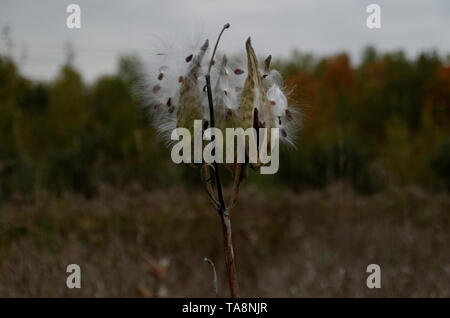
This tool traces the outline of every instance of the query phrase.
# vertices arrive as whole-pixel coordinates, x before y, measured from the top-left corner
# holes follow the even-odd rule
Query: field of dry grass
[[[242,297],[333,297],[450,296],[450,196],[445,194],[429,194],[416,188],[383,192],[369,197],[359,196],[344,186],[336,185],[322,191],[295,193],[289,191],[259,190],[246,184],[232,216],[232,221],[237,267]],[[16,201],[3,205],[0,209],[0,296],[80,297],[122,296],[129,297],[213,297],[211,269],[203,260],[206,256],[215,262],[218,270],[221,296],[228,296],[224,271],[222,241],[219,221],[208,201],[204,192],[175,188],[146,191],[132,187],[125,191],[104,188],[95,199],[89,200],[70,194],[57,198],[40,193],[33,203]],[[372,263],[380,264],[382,272],[382,288],[376,290],[365,287],[366,266]],[[82,272],[82,288],[70,290],[65,285],[67,264],[80,264]]]

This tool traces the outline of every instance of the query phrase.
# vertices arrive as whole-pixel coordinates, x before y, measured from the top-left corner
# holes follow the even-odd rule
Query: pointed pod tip
[[[246,48],[249,64],[251,60],[252,61],[254,69],[255,67],[255,70],[258,64],[256,56],[253,48],[251,44],[251,38],[249,37],[246,42]],[[250,70],[249,68],[249,71],[251,74]]]
[[[266,59],[264,65],[265,63],[265,71],[267,74],[270,70],[270,65],[272,57],[272,55],[269,55]],[[268,74],[264,75],[267,76],[267,75]]]
[[[246,50],[248,51],[253,49],[252,46],[251,41],[251,37],[248,37],[247,41],[246,42]]]
[[[203,45],[202,44],[201,50],[206,50],[209,46],[209,41],[207,38],[206,40]]]

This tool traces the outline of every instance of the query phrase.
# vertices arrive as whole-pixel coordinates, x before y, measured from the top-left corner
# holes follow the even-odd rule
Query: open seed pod
[[[294,120],[293,112],[289,109],[286,95],[283,90],[283,83],[281,75],[275,70],[270,70],[271,57],[267,58],[261,68],[259,64],[249,37],[245,44],[247,65],[232,64],[224,55],[219,63],[213,63],[211,71],[211,81],[213,88],[213,95],[215,118],[215,126],[226,136],[226,128],[243,129],[254,128],[256,132],[246,135],[245,150],[245,161],[241,166],[249,165],[254,169],[259,169],[262,164],[259,157],[251,158],[252,153],[248,148],[253,146],[257,148],[257,155],[261,146],[270,154],[274,146],[271,136],[271,128],[279,128],[279,140],[292,143],[290,129]],[[194,120],[203,120],[202,132],[209,127],[209,110],[204,77],[209,66],[206,56],[208,48],[208,40],[195,53],[182,57],[178,54],[167,53],[162,55],[162,60],[160,64],[156,63],[157,74],[153,74],[148,77],[147,90],[145,96],[149,98],[155,124],[161,134],[170,141],[170,136],[174,128],[184,127],[191,133],[192,147],[195,139],[202,136],[194,136]],[[223,160],[227,157],[227,152],[233,150],[234,155],[234,163],[226,163],[227,168],[234,174],[236,170],[237,155],[236,142],[233,149],[229,149],[224,136]],[[258,128],[267,128],[265,133]]]

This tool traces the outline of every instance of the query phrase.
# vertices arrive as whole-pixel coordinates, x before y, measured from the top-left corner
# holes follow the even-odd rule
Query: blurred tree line
[[[441,58],[434,52],[421,54],[415,59],[409,59],[400,51],[381,55],[371,46],[364,50],[359,67],[352,66],[347,54],[340,54],[330,58],[316,59],[311,55],[296,54],[288,61],[281,61],[279,65],[287,78],[287,86],[292,90],[291,99],[300,105],[303,112],[304,126],[300,133],[298,151],[285,154],[282,158],[280,178],[294,188],[320,187],[337,180],[344,180],[363,192],[370,192],[389,186],[417,185],[433,189],[450,188],[450,71],[449,60]]]
[[[409,59],[401,52],[382,54],[370,47],[365,50],[360,66],[354,67],[346,54],[318,59],[311,55],[294,53],[290,59],[276,62],[285,77],[291,100],[298,108],[302,118],[296,149],[281,149],[280,171],[274,176],[251,175],[254,183],[284,185],[297,190],[312,187],[322,187],[332,182],[346,181],[359,191],[368,193],[391,186],[417,185],[435,190],[450,189],[450,67],[448,61],[434,53],[423,53],[415,59]],[[142,65],[137,56],[120,57],[116,74],[101,77],[91,84],[86,84],[78,71],[69,62],[62,67],[57,78],[50,82],[35,82],[21,75],[14,60],[6,55],[0,55],[0,202],[15,195],[32,196],[38,188],[58,193],[71,190],[91,197],[102,183],[122,187],[134,182],[150,188],[175,183],[187,183],[198,182],[198,172],[186,165],[182,168],[171,162],[169,149],[161,142],[148,122],[148,117],[133,93],[133,86],[140,77]]]

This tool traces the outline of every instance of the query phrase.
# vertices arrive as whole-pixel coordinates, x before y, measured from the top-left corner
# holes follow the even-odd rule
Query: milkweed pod
[[[209,44],[207,39],[196,55],[192,59],[190,67],[181,84],[178,104],[177,119],[177,127],[187,128],[193,137],[192,140],[192,149],[194,149],[194,144],[195,134],[199,132],[194,129],[194,120],[202,120],[204,111],[202,104],[203,92],[199,88],[198,79],[201,74],[201,63]],[[194,156],[194,152],[192,152],[192,156]],[[192,162],[194,162],[194,158],[192,158]]]

